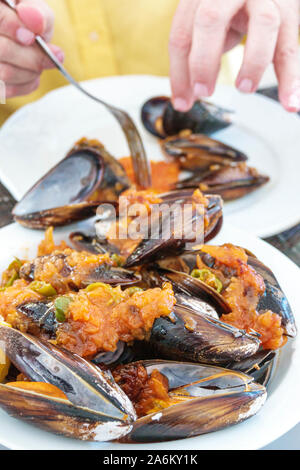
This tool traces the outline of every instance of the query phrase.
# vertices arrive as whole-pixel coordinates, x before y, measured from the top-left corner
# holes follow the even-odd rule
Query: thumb
[[[36,34],[41,35],[49,43],[53,35],[54,23],[54,16],[53,12],[47,4],[42,0],[20,0],[16,7],[18,15],[21,20],[27,28]]]

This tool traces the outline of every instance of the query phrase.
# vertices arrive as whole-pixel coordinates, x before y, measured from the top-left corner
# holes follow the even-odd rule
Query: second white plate
[[[233,87],[219,86],[212,100],[217,104],[222,105],[236,112],[236,124],[216,135],[217,138],[245,152],[249,157],[249,165],[270,176],[270,183],[259,190],[241,199],[225,204],[225,217],[228,224],[238,227],[260,237],[266,237],[282,231],[300,222],[299,208],[300,200],[299,184],[300,164],[300,118],[284,111],[278,103],[259,95],[241,95]],[[128,147],[120,129],[114,119],[105,109],[86,98],[70,85],[51,92],[42,99],[21,109],[8,120],[0,131],[0,178],[18,200],[47,170],[61,159],[77,140],[84,136],[101,140],[112,154],[119,158],[128,154]],[[160,147],[156,139],[145,131],[140,120],[140,109],[147,98],[159,95],[170,95],[169,79],[150,76],[123,76],[94,80],[83,84],[89,91],[111,103],[128,111],[137,123],[143,139],[149,159],[158,160],[162,158]]]
[[[260,449],[287,432],[300,421],[299,393],[300,373],[300,335],[293,340],[289,340],[281,352],[280,361],[272,382],[268,388],[268,397],[266,403],[257,415],[242,423],[213,433],[192,438],[163,443],[125,445],[114,442],[102,443],[93,443],[78,441],[48,433],[21,421],[8,416],[4,411],[0,409],[0,444],[12,449],[91,450],[121,451],[142,449],[147,451],[170,450],[213,450],[220,449],[225,450]],[[221,232],[213,242],[215,244],[231,243],[248,248],[252,252],[264,263],[272,269],[278,280],[290,303],[298,325],[300,306],[300,269],[286,257],[270,245],[225,223]],[[29,258],[36,256],[37,245],[45,234],[38,231],[29,231],[15,223],[0,230],[0,273],[4,270],[14,257]],[[56,240],[63,239],[68,240],[68,234],[73,230],[81,230],[84,224],[80,224],[58,230],[54,233]]]

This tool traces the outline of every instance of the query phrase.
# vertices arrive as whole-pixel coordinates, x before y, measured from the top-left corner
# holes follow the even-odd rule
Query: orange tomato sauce
[[[178,182],[180,170],[179,164],[176,162],[164,162],[166,161],[157,162],[151,161],[152,189],[161,192],[167,192],[172,188],[174,184]],[[133,184],[136,184],[132,162],[131,157],[124,157],[119,160],[125,170],[128,177]]]
[[[91,357],[100,351],[115,351],[120,340],[129,343],[135,340],[143,340],[151,330],[154,322],[158,317],[170,315],[176,300],[170,284],[165,284],[162,289],[157,288],[136,292],[130,296],[130,288],[123,291],[119,287],[115,288],[105,285],[96,288],[90,291],[83,290],[76,294],[72,295],[72,301],[69,305],[66,323],[62,324],[57,333],[57,344],[83,357]]]
[[[34,266],[34,280],[51,284],[54,287],[58,294],[62,294],[85,287],[86,282],[95,271],[104,264],[108,266],[115,266],[115,262],[111,260],[108,254],[103,254],[95,255],[85,251],[80,252],[67,248],[62,251],[54,251],[51,255],[47,255],[41,258],[36,258]],[[27,263],[22,269],[24,273],[30,270],[31,263]]]
[[[139,417],[158,412],[164,409],[191,398],[187,396],[180,396],[174,397],[170,396],[168,379],[156,369],[154,369],[149,377],[146,370],[142,364],[130,364],[127,366],[118,366],[112,373],[116,382],[130,398],[133,403],[138,416]]]
[[[215,269],[211,269],[222,281],[224,268],[232,269],[234,272],[227,287],[223,290],[222,295],[229,305],[231,309],[231,313],[222,316],[221,320],[234,326],[240,329],[244,329],[248,332],[254,330],[261,335],[260,339],[264,349],[276,349],[282,347],[286,342],[280,316],[270,311],[264,312],[258,312],[257,309],[260,297],[265,293],[265,285],[263,279],[251,266],[247,264],[248,257],[245,251],[241,248],[228,244],[219,247],[204,245],[201,250],[216,259]],[[207,267],[198,256],[197,262],[199,270]]]

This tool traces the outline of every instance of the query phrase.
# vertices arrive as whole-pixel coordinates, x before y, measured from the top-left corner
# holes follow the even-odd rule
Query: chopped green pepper
[[[210,270],[206,269],[195,269],[191,272],[191,276],[198,279],[207,284],[213,288],[219,293],[222,291],[223,287],[222,283]]]
[[[53,288],[51,284],[40,281],[33,281],[29,286],[30,289],[37,293],[46,297],[51,297],[57,295],[57,291]]]
[[[142,292],[143,290],[143,289],[136,286],[132,286],[132,287],[126,289],[126,291],[129,295],[130,296],[131,296],[137,292]]]
[[[110,305],[114,303],[117,304],[121,302],[122,300],[122,293],[118,290],[107,284],[101,282],[97,282],[97,283],[90,284],[85,290],[86,292],[90,292],[100,287],[104,289],[111,295],[111,299],[108,301],[108,305]]]
[[[117,254],[112,254],[111,259],[111,260],[115,262],[118,267],[121,267],[124,263],[124,258]]]
[[[100,282],[96,282],[89,285],[85,288],[85,291],[90,292],[100,287],[105,289],[111,291],[111,288],[112,289],[110,285]]]
[[[66,320],[66,314],[68,310],[69,305],[72,301],[73,300],[69,297],[65,296],[61,296],[56,299],[54,303],[55,309],[55,314],[57,321],[61,322],[65,322]]]
[[[12,286],[15,280],[19,279],[19,271],[23,264],[22,261],[17,258],[15,258],[10,264],[5,272],[4,272],[2,280],[3,284],[4,284],[2,288],[5,289]]]
[[[14,269],[11,276],[5,284],[4,288],[10,287],[12,286],[15,280],[19,279],[19,275],[17,271],[15,270]]]
[[[18,273],[23,264],[21,260],[16,257],[15,258],[10,264],[8,267],[8,271],[9,270],[13,269],[16,270]]]

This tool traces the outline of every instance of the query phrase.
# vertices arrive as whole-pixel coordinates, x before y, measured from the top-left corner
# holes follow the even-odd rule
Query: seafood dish
[[[216,132],[226,128],[231,125],[233,112],[223,109],[205,101],[196,101],[192,109],[186,113],[179,112],[174,109],[170,99],[166,97],[155,97],[148,100],[142,107],[141,116],[142,121],[147,131],[160,140],[163,155],[170,166],[169,173],[170,189],[181,188],[199,188],[203,193],[221,195],[224,201],[239,199],[256,190],[269,182],[269,176],[260,174],[256,168],[247,166],[248,156],[238,150],[222,143],[212,137]]]
[[[143,175],[138,172],[139,162],[132,163],[136,184],[132,183],[125,169],[99,142],[82,139],[61,162],[34,185],[13,210],[15,220],[30,229],[47,229],[33,259],[14,259],[2,274],[0,293],[0,343],[7,358],[0,366],[0,407],[9,414],[51,432],[68,437],[91,441],[119,441],[125,443],[159,442],[191,437],[219,430],[244,421],[259,412],[265,402],[281,348],[297,334],[294,316],[288,301],[272,271],[245,248],[228,243],[218,247],[210,243],[222,228],[223,202],[220,194],[210,194],[188,184],[164,191],[143,187]],[[70,231],[68,240],[56,242],[53,227],[87,219],[87,231]],[[162,213],[157,207],[175,205],[180,209],[187,205],[191,209],[184,221],[184,232],[179,231],[180,216],[172,211]],[[244,155],[219,145],[219,157],[244,164]],[[137,205],[143,209],[141,218],[122,209]],[[165,151],[176,153],[178,142],[164,142]],[[183,158],[181,164],[190,163]],[[205,156],[200,165],[205,166]]]

